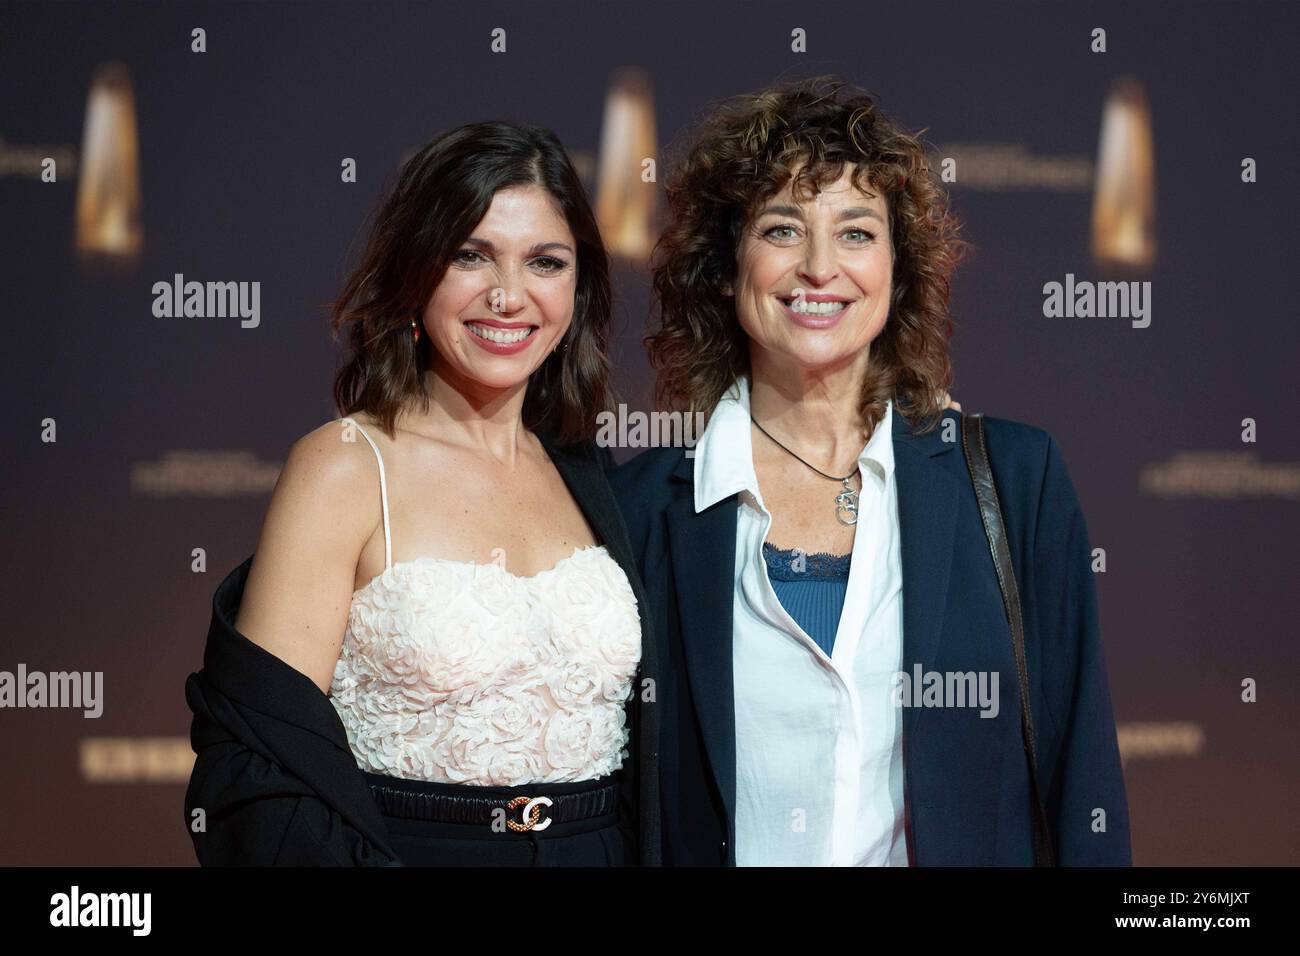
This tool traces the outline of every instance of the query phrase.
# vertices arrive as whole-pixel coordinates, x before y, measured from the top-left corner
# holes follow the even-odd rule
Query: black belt
[[[426,793],[370,782],[371,793],[382,814],[387,816],[436,822],[490,826],[500,820],[503,810],[505,825],[514,832],[543,831],[551,822],[562,823],[614,814],[617,810],[619,789],[616,783],[569,794],[532,796],[525,792],[511,797],[487,797]]]

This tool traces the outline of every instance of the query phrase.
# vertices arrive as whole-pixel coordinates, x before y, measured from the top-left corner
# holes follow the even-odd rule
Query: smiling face
[[[504,188],[494,195],[490,208],[455,255],[425,308],[422,324],[434,349],[433,368],[448,378],[466,380],[494,390],[522,386],[561,341],[572,321],[577,275],[576,242],[564,217],[549,194],[539,185]]]
[[[852,186],[851,169],[847,164],[839,180],[803,202],[792,195],[793,177],[780,192],[764,202],[741,235],[737,253],[737,275],[732,287],[738,321],[750,339],[751,364],[791,363],[806,371],[828,370],[867,362],[868,346],[884,327],[890,306],[893,253],[886,203],[880,194],[869,195]]]

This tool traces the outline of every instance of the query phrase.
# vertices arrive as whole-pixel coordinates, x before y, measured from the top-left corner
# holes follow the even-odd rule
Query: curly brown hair
[[[948,208],[946,194],[931,174],[921,135],[905,132],[884,115],[871,95],[835,76],[817,76],[726,99],[714,105],[689,136],[666,181],[670,221],[656,244],[652,262],[654,299],[660,326],[644,338],[656,376],[656,396],[661,405],[709,413],[738,377],[749,373],[749,343],[724,288],[735,279],[739,239],[754,212],[797,174],[792,191],[802,199],[837,181],[851,163],[853,185],[884,191],[894,252],[890,317],[871,345],[871,360],[860,407],[864,423],[871,432],[885,413],[888,398],[924,433],[940,421],[944,393],[953,383],[949,347],[953,324],[948,308],[952,273],[969,248],[958,236],[961,225]]]
[[[391,436],[396,416],[409,400],[418,400],[426,409],[429,398],[424,372],[430,357],[428,335],[413,343],[410,321],[419,318],[457,251],[486,214],[498,189],[535,184],[546,190],[564,216],[576,240],[577,278],[573,318],[562,344],[530,375],[522,415],[526,429],[548,433],[564,446],[593,439],[599,413],[612,408],[608,346],[611,306],[608,257],[579,176],[554,132],[539,127],[496,121],[467,124],[440,134],[405,163],[391,192],[376,211],[366,249],[331,309],[331,327],[334,337],[347,330],[352,352],[335,376],[333,394],[340,413],[369,412]]]

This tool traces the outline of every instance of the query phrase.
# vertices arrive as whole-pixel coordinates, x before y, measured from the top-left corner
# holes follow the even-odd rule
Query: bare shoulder
[[[299,437],[291,447],[273,493],[262,544],[267,544],[266,534],[281,535],[299,549],[305,546],[330,546],[330,554],[341,548],[348,567],[354,570],[358,552],[381,519],[378,465],[375,453],[360,431],[345,420],[332,420]],[[363,429],[378,443],[385,441],[381,432],[362,421]]]
[[[292,445],[282,473],[282,479],[287,476],[293,483],[307,483],[326,495],[363,489],[375,481],[377,464],[373,452],[361,433],[346,420],[334,420],[321,425],[297,439]],[[350,416],[362,424],[366,434],[378,441],[378,426],[359,416]]]
[[[237,629],[308,676],[326,691],[343,636],[359,553],[381,520],[376,460],[367,442],[337,419],[319,426],[293,442],[271,497],[236,622]]]

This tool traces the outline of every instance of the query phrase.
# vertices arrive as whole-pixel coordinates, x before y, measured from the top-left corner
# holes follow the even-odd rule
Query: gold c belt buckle
[[[544,796],[530,798],[522,795],[514,798],[506,805],[509,810],[521,807],[520,815],[522,822],[506,819],[506,825],[515,832],[538,831],[546,829],[553,821],[549,818],[541,821],[542,810],[541,805],[550,806],[554,803],[550,798]]]

